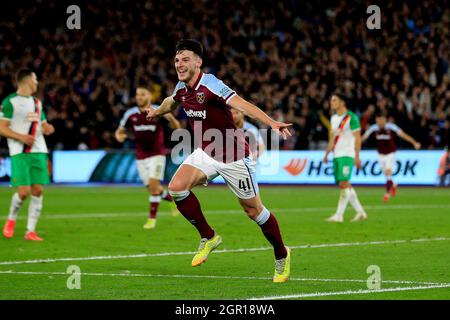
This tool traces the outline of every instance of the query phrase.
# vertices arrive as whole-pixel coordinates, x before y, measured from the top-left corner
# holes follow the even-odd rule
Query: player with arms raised
[[[36,241],[44,240],[36,234],[35,230],[43,205],[43,186],[50,182],[48,168],[48,150],[43,135],[51,135],[54,131],[54,127],[47,122],[41,101],[32,95],[36,92],[38,84],[36,74],[27,68],[18,72],[16,78],[18,86],[18,90],[4,99],[1,105],[0,114],[0,135],[6,137],[11,158],[11,185],[18,188],[12,198],[8,218],[3,230],[4,237],[9,238],[13,237],[18,213],[27,197],[31,194],[28,213],[27,231],[25,235],[25,240]]]
[[[155,229],[157,213],[161,198],[172,203],[172,198],[168,192],[161,186],[161,181],[164,177],[165,165],[164,128],[162,122],[158,119],[147,120],[146,115],[146,110],[148,107],[157,108],[157,105],[151,105],[151,93],[147,87],[143,86],[139,86],[136,90],[136,106],[125,112],[115,133],[116,140],[122,144],[128,136],[127,130],[133,134],[136,147],[137,168],[140,177],[150,194],[149,203],[149,217],[146,224],[144,225],[144,229]],[[177,119],[170,113],[163,115],[169,122],[171,129],[177,129],[181,127]],[[176,212],[176,208],[171,208],[174,215]]]
[[[274,282],[288,282],[290,271],[290,250],[284,245],[276,218],[263,204],[259,195],[254,166],[245,137],[237,132],[230,109],[235,108],[268,125],[285,138],[290,134],[287,124],[273,120],[257,107],[238,96],[235,92],[214,76],[201,71],[203,47],[197,40],[182,40],[177,44],[174,62],[179,81],[174,90],[173,95],[165,98],[159,109],[149,110],[148,117],[153,118],[172,111],[181,103],[194,130],[200,130],[202,137],[201,141],[195,141],[200,145],[181,165],[169,183],[169,190],[183,216],[195,226],[201,238],[198,250],[192,261],[192,267],[198,266],[205,262],[210,252],[222,242],[220,235],[207,223],[197,198],[191,190],[195,186],[206,183],[219,175],[223,177],[228,186],[237,197],[246,214],[259,225],[264,235],[274,248],[275,262]],[[211,133],[216,133],[213,143],[205,137]],[[232,145],[227,144],[231,141]]]
[[[360,125],[358,117],[352,112],[347,109],[345,97],[340,94],[336,93],[332,95],[330,104],[331,108],[334,113],[331,118],[331,128],[329,138],[329,143],[323,160],[326,164],[329,153],[333,150],[334,156],[333,165],[335,180],[341,190],[337,210],[335,214],[326,220],[329,222],[343,222],[343,217],[349,201],[357,213],[352,221],[358,221],[367,219],[367,215],[364,210],[359,201],[356,192],[350,183],[351,176],[354,164],[358,169],[361,165],[359,155],[361,147]]]
[[[392,170],[395,162],[396,148],[394,137],[396,135],[412,144],[415,149],[420,149],[421,144],[414,139],[399,128],[396,124],[387,122],[386,112],[378,112],[376,116],[376,124],[373,124],[364,134],[362,138],[363,143],[373,134],[375,135],[379,164],[386,177],[386,192],[383,198],[385,202],[389,201],[390,196],[396,196],[397,184],[392,181]]]

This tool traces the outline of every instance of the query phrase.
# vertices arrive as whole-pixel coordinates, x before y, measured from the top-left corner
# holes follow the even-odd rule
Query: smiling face
[[[188,50],[182,50],[177,52],[174,60],[175,64],[175,68],[178,76],[178,80],[183,82],[188,83],[192,80],[197,71],[199,71],[202,64],[202,59],[197,55],[193,52]]]

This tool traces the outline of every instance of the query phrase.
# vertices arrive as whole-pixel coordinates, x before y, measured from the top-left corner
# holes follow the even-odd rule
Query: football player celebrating
[[[193,257],[192,266],[197,267],[206,261],[210,252],[220,245],[222,238],[207,222],[197,198],[191,189],[199,184],[205,184],[219,175],[223,177],[227,185],[236,196],[247,215],[259,225],[263,234],[274,248],[275,266],[273,282],[287,282],[290,274],[290,250],[284,245],[278,223],[275,217],[263,204],[260,198],[253,160],[242,130],[237,130],[230,109],[237,109],[269,126],[284,138],[291,135],[287,127],[291,125],[273,120],[260,109],[242,98],[215,76],[201,71],[203,47],[198,41],[189,39],[180,41],[176,46],[174,62],[179,81],[174,90],[173,95],[165,98],[160,107],[148,111],[148,117],[153,118],[171,112],[181,103],[194,130],[194,138],[196,131],[201,133],[201,141],[196,141],[199,146],[181,165],[169,183],[169,190],[180,212],[199,232],[201,239],[197,254]]]

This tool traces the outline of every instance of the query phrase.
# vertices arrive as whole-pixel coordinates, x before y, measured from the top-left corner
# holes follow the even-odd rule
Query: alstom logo
[[[287,172],[294,176],[296,176],[302,173],[304,170],[307,163],[307,159],[291,159],[287,165],[283,167]]]
[[[206,110],[197,111],[191,110],[185,110],[185,112],[188,117],[192,117],[206,119]]]

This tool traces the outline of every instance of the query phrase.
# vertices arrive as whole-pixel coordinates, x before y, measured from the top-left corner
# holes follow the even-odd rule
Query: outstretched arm
[[[366,132],[361,138],[361,142],[363,143],[368,139],[369,135],[365,134],[368,132],[366,130]]]
[[[361,139],[362,141],[362,143],[366,141],[377,128],[378,128],[377,125],[371,125],[365,132]]]
[[[147,109],[147,119],[149,120],[156,117],[161,116],[170,112],[171,112],[176,109],[179,103],[174,100],[172,96],[168,96],[170,97],[165,98],[161,104],[159,108],[155,109],[150,106]]]
[[[289,130],[288,127],[293,125],[277,121],[276,121],[270,117],[264,112],[255,105],[236,95],[230,99],[228,103],[231,107],[243,112],[250,117],[255,119],[269,126],[276,132],[284,138],[282,139],[287,139],[287,137],[292,135]]]
[[[422,143],[418,142],[409,135],[407,134],[402,130],[401,129],[398,133],[398,136],[404,140],[407,141],[413,145],[415,149],[420,149]]]

